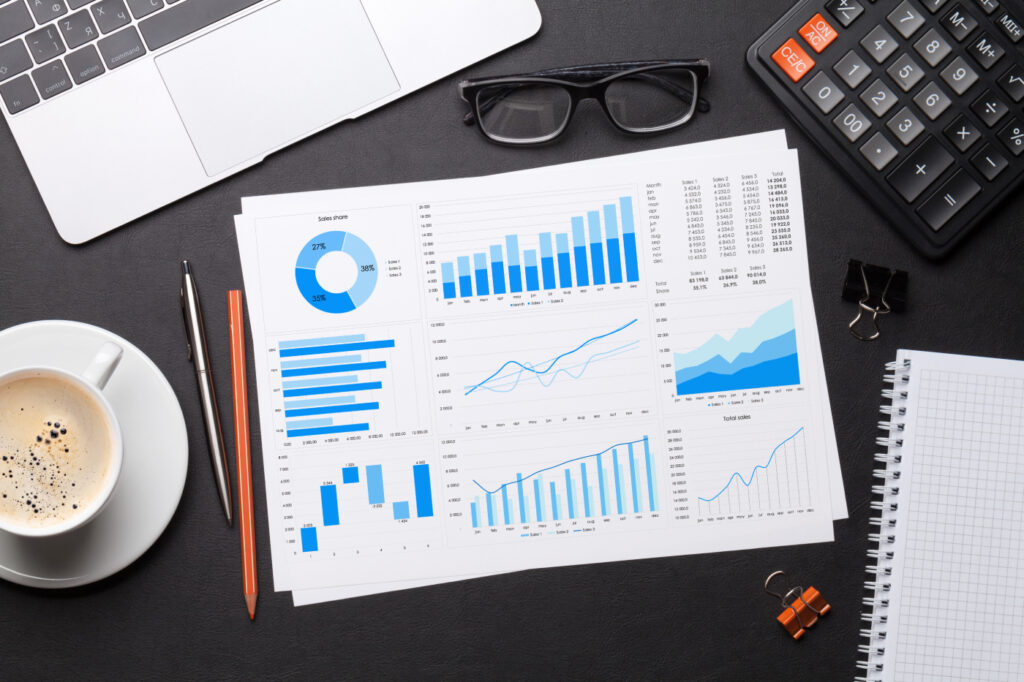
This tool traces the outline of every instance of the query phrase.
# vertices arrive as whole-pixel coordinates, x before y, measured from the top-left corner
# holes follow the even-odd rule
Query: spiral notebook
[[[877,455],[873,529],[869,557],[864,636],[868,641],[860,646],[862,680],[1017,680],[1024,676],[1024,389],[1024,362],[901,350],[896,361],[887,366],[884,414],[878,441],[887,451]]]

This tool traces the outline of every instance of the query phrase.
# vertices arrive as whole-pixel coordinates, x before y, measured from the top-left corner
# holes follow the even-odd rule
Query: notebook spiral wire
[[[886,363],[884,381],[887,386],[882,392],[882,396],[888,403],[881,406],[879,411],[884,417],[878,424],[879,434],[874,442],[884,450],[873,455],[877,465],[873,472],[875,481],[872,487],[872,494],[868,557],[861,619],[865,626],[859,630],[863,641],[858,647],[860,658],[857,664],[860,673],[855,679],[862,682],[880,682],[882,678],[888,617],[890,582],[894,562],[899,489],[901,454],[909,377],[910,360]]]

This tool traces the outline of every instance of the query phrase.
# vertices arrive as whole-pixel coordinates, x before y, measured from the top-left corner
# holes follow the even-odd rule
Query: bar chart
[[[507,202],[492,202],[496,207],[483,211],[464,206],[433,206],[429,224],[439,265],[438,295],[444,300],[636,283],[641,279],[633,194],[620,191],[588,192],[579,196],[529,197]],[[469,240],[460,238],[463,225],[475,224],[477,248],[467,247]]]
[[[540,312],[532,314],[530,332],[524,331],[522,318],[457,319],[433,325],[430,331],[431,345],[446,349],[434,357],[433,368],[438,415],[449,429],[462,431],[466,428],[547,420],[559,420],[584,416],[623,414],[655,408],[656,397],[650,389],[656,378],[648,316],[637,317],[638,311],[631,306],[611,306],[598,310],[573,310],[556,314]]]
[[[422,461],[411,464],[393,462],[361,465],[349,464],[338,466],[316,466],[316,473],[327,476],[316,483],[311,472],[301,477],[301,485],[296,487],[296,493],[300,498],[295,504],[297,514],[306,521],[297,529],[297,550],[303,554],[317,553],[325,546],[354,549],[367,543],[376,544],[386,536],[401,537],[406,525],[436,520],[437,515],[433,492],[434,479],[430,464]]]

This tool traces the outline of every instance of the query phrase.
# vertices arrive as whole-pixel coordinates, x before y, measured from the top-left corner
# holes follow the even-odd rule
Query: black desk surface
[[[92,586],[51,593],[0,582],[0,676],[5,678],[130,677],[514,677],[739,679],[849,679],[854,676],[868,527],[868,504],[882,367],[902,347],[1024,359],[1021,289],[1024,234],[1020,198],[998,211],[987,225],[946,262],[931,264],[911,250],[796,127],[744,66],[745,48],[790,6],[790,0],[647,1],[643,2],[541,0],[544,27],[534,39],[362,118],[333,128],[275,155],[256,167],[79,248],[59,240],[6,126],[0,133],[0,327],[51,317],[80,320],[110,329],[137,344],[164,371],[178,395],[190,430],[190,467],[184,496],[169,529],[143,557],[121,573]],[[180,258],[191,258],[202,278],[208,330],[226,330],[227,312],[216,293],[242,285],[232,220],[241,196],[478,175],[780,128],[799,150],[812,284],[851,518],[835,523],[834,543],[543,570],[295,609],[288,594],[273,594],[258,437],[253,455],[261,590],[256,621],[250,624],[243,604],[237,528],[227,529],[214,492],[192,370],[186,359],[177,295]],[[497,147],[463,125],[455,85],[459,76],[500,74],[597,61],[706,56],[714,67],[706,90],[714,110],[671,134],[639,140],[617,134],[596,109],[580,110],[565,138],[550,148],[521,150]],[[880,341],[860,344],[845,331],[854,307],[840,301],[841,283],[848,257],[905,269],[911,274],[908,312],[887,317]],[[822,590],[834,612],[797,644],[774,621],[778,606],[760,590],[766,574],[781,567]],[[228,344],[222,333],[209,334],[223,406],[228,409]]]

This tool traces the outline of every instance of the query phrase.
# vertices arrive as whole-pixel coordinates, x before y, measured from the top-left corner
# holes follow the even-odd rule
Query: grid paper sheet
[[[903,456],[896,562],[887,646],[896,658],[886,662],[885,677],[900,680],[1015,680],[1024,675],[1024,431],[1024,362],[913,352],[900,354],[911,362]]]

